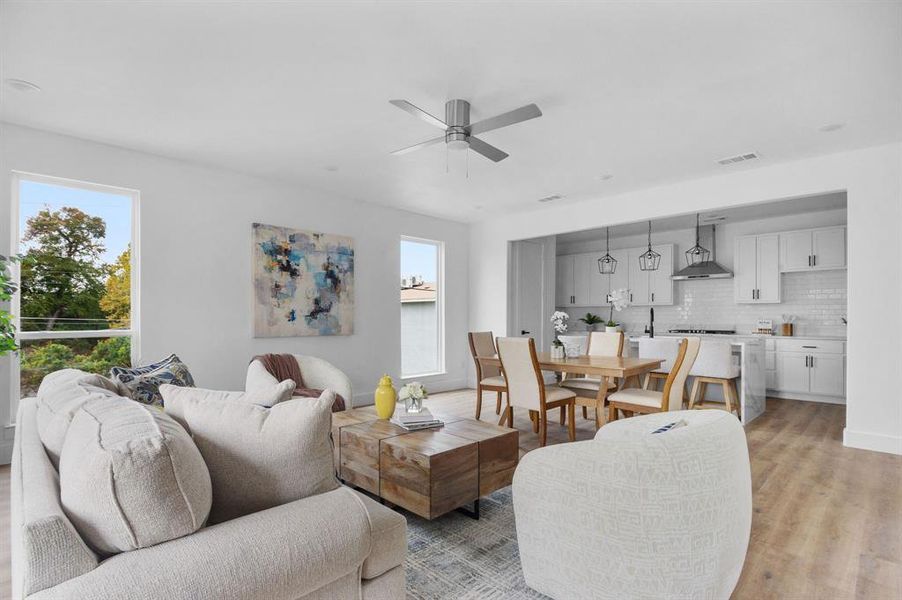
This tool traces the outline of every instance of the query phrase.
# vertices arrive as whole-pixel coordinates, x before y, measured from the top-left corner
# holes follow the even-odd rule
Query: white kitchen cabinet
[[[734,286],[736,303],[754,304],[777,303],[781,301],[780,282],[780,239],[778,234],[739,236],[736,240],[734,262]]]
[[[767,341],[765,362],[768,375],[768,392],[774,396],[794,399],[833,402],[842,402],[845,395],[845,342],[837,340],[810,339],[790,337],[786,338],[778,337]]]
[[[557,307],[566,307],[573,306],[574,302],[573,291],[574,269],[574,257],[571,255],[565,255],[556,257],[556,285],[555,302]]]
[[[674,253],[672,244],[652,245],[653,250],[661,255],[659,267],[656,271],[641,271],[639,257],[647,251],[648,247],[629,249],[627,258],[629,265],[629,287],[632,304],[638,306],[661,305],[673,305],[673,281]]]
[[[592,271],[597,272],[597,264],[593,254],[578,254],[574,256],[574,267],[573,288],[574,306],[584,306],[597,305],[599,299],[590,297],[590,281],[592,277]]]
[[[780,265],[781,272],[792,272],[822,270],[841,269],[846,267],[846,228],[842,226],[786,232],[780,234]]]

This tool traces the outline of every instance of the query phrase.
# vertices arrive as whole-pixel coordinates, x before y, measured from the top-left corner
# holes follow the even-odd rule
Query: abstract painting
[[[353,238],[253,223],[254,337],[276,337],[348,335],[353,333],[354,308],[354,249]]]

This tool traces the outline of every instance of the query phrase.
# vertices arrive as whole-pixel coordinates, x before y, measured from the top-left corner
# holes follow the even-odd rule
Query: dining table
[[[576,404],[585,408],[595,408],[596,429],[604,425],[604,404],[608,394],[609,383],[618,378],[618,389],[634,384],[638,387],[642,376],[649,372],[660,369],[665,359],[649,358],[581,355],[573,357],[555,358],[548,352],[538,352],[537,357],[538,366],[544,371],[552,371],[564,377],[568,375],[580,375],[597,378],[601,381],[595,398],[577,395]],[[503,366],[497,355],[476,357],[482,364],[498,367]]]

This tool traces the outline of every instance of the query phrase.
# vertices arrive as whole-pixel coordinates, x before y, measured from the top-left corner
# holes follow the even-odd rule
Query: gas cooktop
[[[669,333],[688,334],[696,334],[719,335],[733,335],[737,332],[734,330],[730,330],[708,329],[701,328],[697,329],[672,329],[668,330]]]

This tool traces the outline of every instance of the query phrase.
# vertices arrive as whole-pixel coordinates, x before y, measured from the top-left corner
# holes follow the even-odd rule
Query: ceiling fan
[[[449,149],[471,149],[493,161],[498,162],[508,157],[508,154],[474,136],[478,134],[508,126],[541,116],[543,112],[533,103],[508,112],[471,124],[470,119],[470,104],[467,100],[455,99],[447,101],[445,105],[445,121],[441,120],[405,100],[390,100],[390,103],[407,112],[444,131],[444,135],[418,144],[394,151],[393,155],[400,155],[445,141]]]

